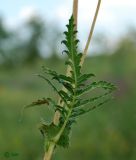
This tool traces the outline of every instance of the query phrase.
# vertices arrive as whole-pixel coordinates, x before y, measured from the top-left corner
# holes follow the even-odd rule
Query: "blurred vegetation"
[[[1,17],[0,20],[0,67],[4,67],[10,68],[21,67],[25,65],[33,65],[36,61],[41,60],[45,57],[49,57],[57,59],[58,58],[57,49],[58,40],[60,37],[60,33],[59,29],[52,27],[54,26],[50,27],[48,23],[47,25],[44,21],[40,16],[36,15],[35,15],[22,24],[22,26],[18,26],[14,29],[10,30],[5,24],[3,19]],[[48,30],[48,32],[46,28],[50,28]]]
[[[64,73],[66,69],[63,64],[63,59],[58,59],[56,45],[60,37],[59,31],[56,32],[53,26],[50,30],[51,32],[55,31],[50,38],[47,29],[46,31],[47,25],[38,17],[33,17],[31,20],[18,29],[10,31],[4,24],[2,17],[0,20],[0,160],[8,159],[4,156],[4,152],[17,152],[19,156],[15,157],[11,156],[9,159],[28,160],[33,159],[38,160],[42,159],[43,151],[42,137],[38,129],[38,125],[39,119],[45,118],[46,120],[50,122],[49,115],[53,116],[53,112],[48,110],[43,106],[25,111],[22,123],[20,120],[20,112],[23,105],[31,103],[31,102],[36,99],[48,96],[56,97],[46,83],[36,77],[35,74],[41,72],[41,66],[44,65],[56,70]],[[116,83],[119,89],[115,94],[115,100],[109,103],[105,106],[92,112],[85,117],[83,116],[75,126],[73,129],[71,147],[65,150],[60,148],[55,156],[54,160],[76,160],[74,159],[83,160],[88,160],[92,159],[97,160],[136,160],[136,141],[135,139],[136,127],[135,123],[136,119],[136,53],[136,31],[132,29],[120,39],[116,46],[112,49],[112,53],[106,54],[102,52],[99,56],[88,57],[83,67],[83,71],[95,73],[99,79],[106,80]],[[43,59],[42,48],[51,48],[50,52],[51,56]]]

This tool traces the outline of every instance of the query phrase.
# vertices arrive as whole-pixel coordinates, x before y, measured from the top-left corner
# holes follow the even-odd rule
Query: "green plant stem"
[[[54,142],[50,142],[48,149],[45,153],[44,158],[44,160],[51,160],[52,158],[52,157],[56,143]]]
[[[44,160],[51,160],[53,153],[53,152],[58,141],[63,133],[66,126],[68,122],[70,116],[72,112],[73,106],[75,102],[76,98],[75,93],[73,99],[73,100],[70,106],[71,106],[68,113],[65,121],[64,122],[64,123],[61,128],[59,132],[58,133],[49,144],[49,146],[46,152],[45,153]],[[75,85],[77,82],[76,80],[76,82]]]
[[[71,109],[69,111],[65,121],[59,132],[53,139],[49,144],[49,146],[46,152],[45,151],[44,160],[51,160],[52,158],[53,153],[56,145],[62,134],[66,126],[72,111],[72,106]],[[75,101],[74,99],[73,103]]]
[[[62,127],[56,137],[54,138],[56,142],[58,141],[62,134],[66,126],[72,111],[72,109],[70,109],[66,119]]]

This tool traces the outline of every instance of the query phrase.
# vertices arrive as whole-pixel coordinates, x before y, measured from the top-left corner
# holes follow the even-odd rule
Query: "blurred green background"
[[[38,125],[42,117],[49,122],[53,116],[53,112],[45,107],[37,107],[32,109],[26,110],[22,122],[19,121],[21,117],[20,116],[21,108],[25,105],[40,98],[51,96],[57,98],[57,97],[45,82],[35,76],[35,74],[40,73],[42,65],[52,68],[59,72],[64,73],[66,69],[64,65],[65,55],[61,55],[58,51],[57,45],[62,36],[59,30],[52,26],[48,26],[38,17],[34,17],[21,26],[21,30],[9,30],[4,24],[4,19],[1,18],[0,23],[0,160],[8,159],[19,160],[41,160],[43,156],[43,145],[42,136],[38,129]],[[83,68],[83,72],[95,73],[98,79],[105,80],[115,83],[119,88],[114,95],[115,99],[104,106],[82,117],[78,121],[78,123],[73,126],[70,148],[64,150],[61,148],[57,149],[54,158],[56,160],[76,160],[74,159],[83,160],[136,160],[136,31],[132,28],[119,39],[117,44],[113,47],[109,49],[106,48],[101,39],[101,35],[97,35],[96,42],[97,46],[101,46],[101,50],[99,50],[99,55],[95,50],[94,56],[87,57]],[[44,43],[50,47],[50,55],[44,57],[41,53],[42,47]],[[17,156],[12,154],[17,152]],[[50,33],[48,32],[48,28],[50,28]]]

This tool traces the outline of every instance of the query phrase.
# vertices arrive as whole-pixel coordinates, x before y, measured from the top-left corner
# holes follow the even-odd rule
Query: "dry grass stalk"
[[[99,11],[100,10],[101,0],[99,0],[97,6],[95,14],[91,27],[89,35],[87,41],[83,54],[83,56],[80,64],[82,67],[83,64],[88,51],[89,46],[92,38],[95,26]]]

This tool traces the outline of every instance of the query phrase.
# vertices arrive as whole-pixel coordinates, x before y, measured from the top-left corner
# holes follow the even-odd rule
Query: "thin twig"
[[[101,4],[101,0],[98,0],[98,2],[95,14],[91,27],[89,35],[87,41],[83,54],[82,61],[81,59],[80,65],[82,66],[84,62],[85,58],[87,54],[88,49],[93,35],[93,33],[95,26],[98,15],[100,8]]]
[[[75,28],[77,30],[78,16],[78,0],[74,0],[73,3],[73,14],[74,18]]]

